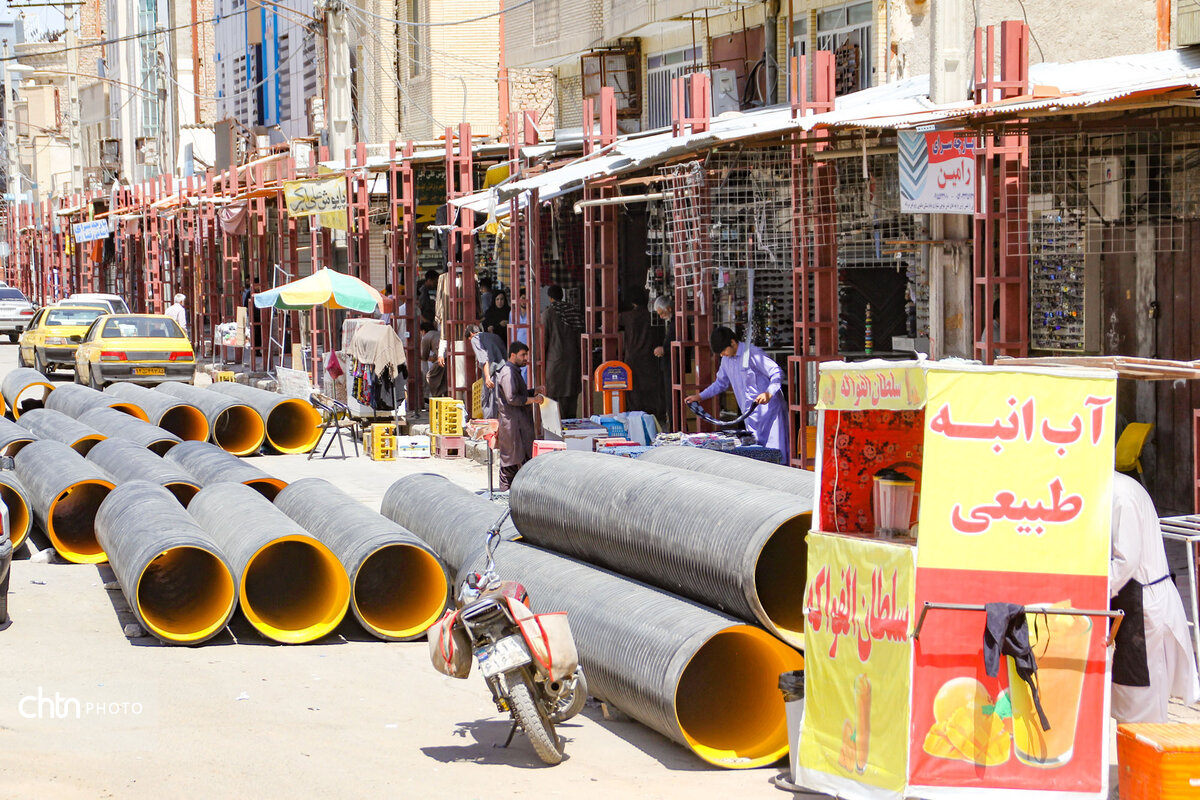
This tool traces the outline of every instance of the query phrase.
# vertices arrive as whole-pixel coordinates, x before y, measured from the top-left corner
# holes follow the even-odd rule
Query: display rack
[[[1031,345],[1033,349],[1074,352],[1086,350],[1086,229],[1083,215],[1072,210],[1053,209],[1045,211],[1031,211],[1030,234]]]

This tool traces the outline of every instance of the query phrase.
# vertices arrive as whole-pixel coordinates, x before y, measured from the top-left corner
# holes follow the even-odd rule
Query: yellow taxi
[[[192,382],[196,363],[194,352],[184,332],[173,319],[163,315],[137,314],[108,314],[96,318],[83,337],[75,355],[75,381],[99,389],[112,382],[129,382],[145,384],[168,382]]]
[[[28,326],[19,338],[18,364],[36,369],[44,374],[49,374],[57,367],[74,368],[76,351],[79,340],[96,318],[109,312],[107,308],[99,305],[83,306],[62,306],[56,305],[42,308],[36,312]]]

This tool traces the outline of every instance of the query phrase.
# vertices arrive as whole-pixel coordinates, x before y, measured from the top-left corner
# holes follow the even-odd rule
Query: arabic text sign
[[[107,238],[109,234],[109,222],[105,219],[100,219],[87,222],[72,224],[72,229],[75,241],[79,243],[84,243]]]
[[[285,202],[290,216],[297,217],[336,211],[347,207],[346,182],[344,177],[335,177],[323,180],[307,181],[288,181],[284,183]]]
[[[813,533],[808,536],[808,584],[806,588],[806,702],[799,761],[804,773],[803,785],[855,797],[854,786],[866,784],[895,792],[899,798],[905,785],[907,762],[907,731],[895,721],[908,718],[911,646],[908,637],[913,622],[914,548],[841,536]]]
[[[920,566],[927,567],[1099,575],[1108,570],[1115,404],[1115,379],[1010,372],[978,374],[931,371],[927,376],[929,393],[926,415],[924,487],[920,499]]]
[[[901,211],[907,213],[974,213],[976,205],[976,139],[971,133],[948,131],[928,133],[912,131],[898,131],[901,202]]]
[[[922,407],[925,394],[924,371],[918,367],[886,368],[872,369],[843,369],[822,370],[820,374],[819,393],[819,407],[824,409],[855,410],[885,409],[890,410],[914,410]]]

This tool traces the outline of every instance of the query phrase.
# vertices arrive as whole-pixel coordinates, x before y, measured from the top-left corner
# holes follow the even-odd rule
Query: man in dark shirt
[[[515,476],[522,465],[531,458],[535,431],[532,406],[541,403],[544,398],[541,393],[530,394],[520,370],[529,364],[529,347],[523,343],[514,341],[508,348],[508,359],[497,373],[495,379],[498,409],[498,423],[497,441],[500,457],[500,491],[508,491]]]

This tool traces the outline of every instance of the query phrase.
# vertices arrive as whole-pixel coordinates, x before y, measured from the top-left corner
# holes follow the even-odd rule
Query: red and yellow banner
[[[907,719],[910,685],[911,651],[909,636],[913,622],[914,548],[880,541],[816,533],[808,535],[808,580],[805,595],[806,623],[806,702],[799,761],[802,785],[835,793],[861,794],[862,784],[879,788],[874,797],[903,796],[907,770],[907,735],[897,720]]]
[[[922,367],[914,365],[898,367],[883,366],[879,367],[839,369],[821,369],[819,380],[818,408],[859,411],[876,409],[893,410],[914,410],[922,407],[925,395],[925,372]]]

